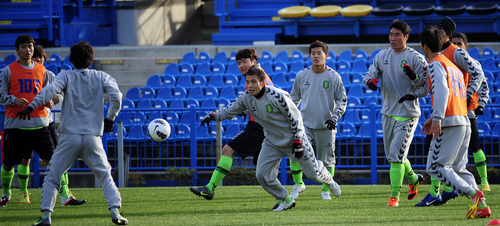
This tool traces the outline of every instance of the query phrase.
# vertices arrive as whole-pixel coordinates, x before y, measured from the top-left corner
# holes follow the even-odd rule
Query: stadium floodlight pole
[[[118,120],[117,124],[118,140],[117,138],[118,144],[118,187],[122,188],[123,187],[125,186],[125,180],[124,162],[123,143],[123,122]]]

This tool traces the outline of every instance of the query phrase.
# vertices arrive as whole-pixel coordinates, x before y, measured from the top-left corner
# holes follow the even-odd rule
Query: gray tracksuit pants
[[[106,153],[103,148],[101,137],[94,135],[70,134],[60,134],[59,143],[55,150],[47,170],[42,189],[41,212],[48,210],[52,213],[60,187],[61,176],[70,168],[76,158],[81,158],[85,163],[89,167],[99,180],[102,188],[104,198],[108,203],[108,209],[114,207],[121,208],[121,197],[111,175],[111,167],[107,159]]]
[[[406,121],[397,121],[393,118],[387,115],[383,115],[382,119],[384,142],[384,148],[386,156],[388,162],[395,163],[403,163],[407,157],[410,145],[413,139],[414,132],[417,127],[418,123],[418,118],[412,118]]]
[[[263,142],[261,151],[258,158],[256,176],[261,186],[277,200],[284,200],[288,195],[288,191],[281,184],[277,178],[279,170],[280,160],[287,155],[290,158],[295,159],[294,154],[292,154],[292,146],[280,147],[274,145],[266,139]],[[302,139],[304,151],[304,156],[297,160],[302,168],[304,174],[310,179],[316,182],[321,183],[330,184],[332,181],[332,176],[323,165],[322,162],[317,160],[311,145],[307,139]]]

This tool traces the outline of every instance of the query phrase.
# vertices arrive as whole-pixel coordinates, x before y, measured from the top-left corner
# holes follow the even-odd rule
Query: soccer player
[[[121,205],[121,199],[120,194],[111,176],[111,168],[102,145],[103,121],[104,123],[104,132],[111,132],[114,120],[120,111],[122,95],[114,78],[104,72],[88,69],[94,58],[94,51],[91,45],[86,42],[81,42],[70,46],[70,60],[76,69],[69,71],[65,71],[58,74],[53,83],[43,89],[27,107],[17,113],[20,120],[31,122],[30,118],[41,105],[51,99],[58,93],[63,93],[65,98],[61,112],[61,123],[58,129],[60,133],[60,139],[48,167],[42,190],[41,210],[43,214],[39,221],[34,225],[51,225],[51,216],[56,200],[56,196],[60,187],[60,178],[69,168],[76,158],[81,158],[99,180],[102,187],[104,197],[108,204],[108,208],[111,212],[111,218],[114,223],[120,225],[128,224],[128,220],[122,217],[119,212]],[[107,117],[104,119],[103,97],[105,93],[110,97],[110,105]]]
[[[401,187],[404,178],[408,179],[409,185],[408,201],[414,199],[418,192],[418,188],[424,179],[422,174],[415,174],[407,157],[409,147],[421,113],[418,98],[429,95],[427,90],[422,88],[426,83],[425,71],[427,64],[423,56],[411,47],[405,46],[411,30],[408,24],[401,20],[395,19],[390,26],[390,33],[389,38],[391,47],[381,51],[375,56],[374,61],[370,67],[368,72],[364,75],[363,82],[364,86],[375,91],[377,90],[377,84],[380,79],[383,104],[381,111],[384,140],[384,148],[387,159],[391,164],[390,169],[391,193],[387,206],[392,207],[398,207]]]
[[[443,55],[445,56],[460,69],[463,74],[466,85],[470,85],[471,78],[470,74],[484,74],[479,64],[469,56],[467,52],[455,51],[458,49],[466,50],[468,46],[467,41],[467,36],[463,33],[457,33],[452,37],[453,43],[452,45],[449,39],[449,35],[455,30],[454,22],[450,18],[446,17],[437,22],[440,26],[445,38],[442,45],[447,47],[443,49]],[[467,113],[471,126],[471,134],[469,146],[473,152],[476,167],[481,178],[482,188],[483,191],[491,191],[487,178],[487,174],[486,157],[481,148],[476,117],[484,113],[484,108],[489,98],[489,88],[485,77],[483,77],[479,90],[472,95],[470,105],[467,109]],[[421,202],[416,204],[417,207],[433,206],[445,204],[449,200],[458,197],[458,192],[454,189],[445,185],[443,186],[444,190],[442,194],[439,194],[440,186],[441,182],[431,176],[431,189],[425,198]],[[425,149],[428,152],[432,136],[428,135],[426,138]],[[468,61],[470,65],[479,72],[472,71],[469,74],[466,70],[470,70]]]
[[[252,117],[250,113],[248,114],[249,120],[246,127],[239,134],[229,141],[223,148],[221,158],[208,184],[202,187],[191,187],[190,191],[199,196],[201,196],[208,200],[212,200],[214,196],[214,191],[217,186],[229,172],[233,163],[233,158],[236,153],[243,159],[250,155],[253,155],[253,163],[256,167],[259,153],[260,153],[262,141],[265,139],[262,126]],[[257,62],[257,52],[253,49],[247,48],[238,51],[235,57],[240,71],[244,75],[248,70],[248,69],[254,65],[259,65]],[[264,71],[266,85],[273,85],[268,75]]]
[[[448,186],[453,187],[457,190],[459,194],[469,197],[469,209],[466,216],[467,219],[478,218],[488,218],[491,214],[490,208],[486,205],[483,192],[478,189],[474,176],[466,169],[467,157],[467,150],[470,138],[471,129],[467,114],[467,98],[469,97],[462,72],[459,68],[444,55],[440,53],[444,37],[444,33],[428,24],[419,35],[422,50],[429,61],[427,73],[431,96],[432,106],[432,112],[431,116],[424,124],[422,130],[427,135],[432,135],[432,139],[427,160],[427,166],[426,171],[432,176]]]
[[[77,200],[69,189],[68,185],[69,181],[67,172],[65,172],[61,179],[61,189],[59,190],[59,194],[62,206],[77,205],[82,205],[86,203],[86,199]],[[54,104],[62,102],[63,98],[63,94],[56,94],[53,99],[47,103],[45,108],[49,117],[49,123],[48,128],[55,148],[58,142],[58,135],[55,128],[55,123],[53,118],[51,115],[51,111],[50,109],[54,107]],[[47,57],[45,52],[40,45],[34,46],[34,51],[32,59],[33,61],[42,65],[46,62]],[[29,161],[32,156],[29,156],[28,158],[23,158],[23,163],[27,159],[28,161],[27,165],[29,168]],[[45,70],[54,77],[56,76],[49,70]]]
[[[34,110],[32,121],[25,121],[17,119],[15,114],[29,104],[37,93],[54,79],[54,74],[46,69],[42,64],[36,63],[32,60],[35,40],[30,35],[20,35],[16,40],[15,45],[19,60],[11,64],[3,69],[0,75],[0,104],[6,106],[5,125],[5,137],[3,149],[3,163],[1,171],[2,191],[2,197],[0,201],[0,206],[6,207],[9,203],[11,198],[11,186],[14,175],[14,166],[18,164],[18,177],[21,190],[21,203],[30,203],[29,193],[27,189],[29,174],[29,165],[33,150],[48,164],[52,156],[54,149],[54,145],[48,127],[50,117],[43,106]],[[47,106],[51,105],[49,99],[45,104]]]
[[[279,165],[282,158],[286,156],[293,158],[299,162],[306,176],[310,179],[316,182],[329,184],[329,188],[336,197],[341,196],[341,190],[330,174],[320,161],[317,161],[313,150],[305,134],[302,118],[300,113],[287,92],[277,88],[265,85],[265,73],[259,68],[253,65],[245,75],[247,91],[226,107],[216,110],[206,115],[201,123],[203,125],[212,121],[219,121],[232,118],[244,111],[249,111],[257,122],[263,126],[264,130],[265,138],[262,144],[262,148],[257,162],[256,175],[258,181],[266,191],[272,195],[281,204],[273,211],[281,211],[289,209],[295,206],[295,200],[288,193],[277,178]]]
[[[334,176],[335,164],[335,146],[336,124],[345,111],[347,104],[347,99],[345,90],[340,75],[330,67],[326,66],[326,59],[328,56],[329,48],[326,43],[319,41],[314,41],[309,48],[309,52],[313,65],[304,69],[297,74],[291,93],[292,100],[297,106],[301,103],[302,105],[300,110],[302,115],[305,131],[310,143],[315,143],[318,160],[321,161],[331,175]],[[290,196],[297,200],[300,193],[305,190],[305,186],[302,180],[302,169],[297,161],[291,159],[290,166],[295,184]],[[321,199],[331,199],[328,184],[323,184],[323,188],[321,194]]]

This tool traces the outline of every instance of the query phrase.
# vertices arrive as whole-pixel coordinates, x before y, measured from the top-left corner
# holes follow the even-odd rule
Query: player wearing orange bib
[[[422,50],[430,62],[427,69],[428,82],[430,89],[432,105],[432,111],[431,118],[425,122],[422,129],[425,134],[433,136],[430,145],[426,170],[429,175],[437,179],[447,186],[454,187],[459,194],[469,197],[469,210],[466,216],[467,219],[489,217],[491,213],[484,200],[484,194],[478,188],[473,175],[466,168],[467,159],[466,157],[471,131],[466,109],[467,103],[467,89],[462,71],[440,52],[444,38],[444,34],[437,29],[429,25],[419,34]]]

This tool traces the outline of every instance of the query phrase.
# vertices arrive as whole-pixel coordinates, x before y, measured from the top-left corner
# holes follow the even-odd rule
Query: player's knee
[[[235,152],[230,146],[226,145],[223,147],[222,154],[223,156],[227,156],[232,158],[234,156]]]

